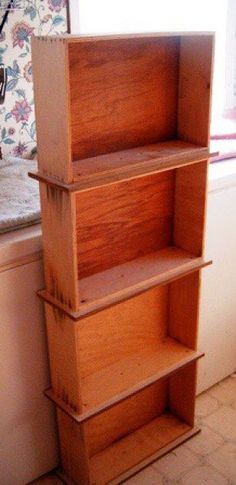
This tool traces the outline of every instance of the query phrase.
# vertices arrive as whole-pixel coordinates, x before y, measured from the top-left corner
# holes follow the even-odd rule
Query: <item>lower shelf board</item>
[[[109,408],[144,389],[159,380],[176,372],[190,363],[204,356],[204,353],[190,349],[173,339],[169,337],[159,344],[156,350],[142,351],[133,355],[95,373],[81,380],[82,407],[82,411],[79,415],[61,399],[56,396],[51,389],[45,391],[46,396],[50,399],[61,409],[69,415],[77,422],[81,423]],[[103,389],[102,396],[96,389]]]
[[[165,414],[155,419],[146,425],[123,438],[91,458],[90,463],[91,485],[103,485],[119,477],[119,481],[114,483],[119,483],[122,473],[131,469],[150,457],[154,457],[155,453],[178,438],[191,429],[190,426],[170,414]]]
[[[90,458],[90,485],[103,485],[108,484],[113,485],[117,485],[169,452],[196,434],[200,432],[199,428],[189,426],[171,414],[166,413],[121,439],[102,451]],[[58,471],[58,475],[62,477],[65,482],[71,485],[76,484],[62,473]]]

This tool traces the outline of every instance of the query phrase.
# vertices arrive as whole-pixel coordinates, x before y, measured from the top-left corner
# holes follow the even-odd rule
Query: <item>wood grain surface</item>
[[[68,45],[69,53],[70,93],[72,137],[72,159],[76,160],[124,149],[170,139],[175,137],[177,118],[177,111],[179,39],[175,37],[163,38],[110,39],[98,42],[71,43]]]
[[[120,182],[111,186],[102,187],[76,195],[77,229],[78,265],[79,278],[85,277],[159,249],[171,244],[174,195],[174,181],[175,175],[174,171],[170,171],[129,181]]]

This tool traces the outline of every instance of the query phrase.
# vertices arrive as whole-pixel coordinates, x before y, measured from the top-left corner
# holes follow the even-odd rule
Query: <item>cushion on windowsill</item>
[[[4,160],[0,160],[0,233],[2,233],[20,228],[40,222],[40,212],[39,189],[37,181],[29,178],[28,173],[30,171],[35,171],[37,168],[37,161],[33,160],[27,160],[14,157],[9,157]]]

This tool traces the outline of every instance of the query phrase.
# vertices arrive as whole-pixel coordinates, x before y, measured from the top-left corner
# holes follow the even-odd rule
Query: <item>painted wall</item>
[[[8,80],[6,96],[4,105],[0,105],[0,142],[3,156],[12,155],[21,156],[25,158],[30,158],[35,151],[36,143],[35,117],[34,106],[30,39],[32,35],[53,35],[63,33],[67,31],[66,12],[66,0],[24,0],[24,10],[15,11],[9,13],[8,20],[0,37],[0,63],[4,63],[8,68]]]
[[[57,439],[54,407],[42,393],[49,385],[50,381],[48,364],[45,325],[42,304],[36,295],[36,289],[43,288],[43,278],[42,261],[38,261],[27,264],[23,264],[15,268],[0,273],[0,297],[1,317],[0,336],[1,358],[0,367],[1,397],[0,432],[1,449],[0,454],[0,484],[5,485],[25,485],[58,465],[58,454]]]
[[[201,303],[200,310],[199,340],[198,347],[205,352],[205,356],[199,363],[198,393],[205,390],[228,375],[236,371],[236,267],[236,229],[235,218],[236,196],[236,159],[216,164],[210,166],[210,179],[208,201],[206,236],[206,259],[213,259],[213,266],[203,269],[202,276]]]

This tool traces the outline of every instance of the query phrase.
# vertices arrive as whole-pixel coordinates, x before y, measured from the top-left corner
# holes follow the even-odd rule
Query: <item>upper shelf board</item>
[[[183,37],[194,36],[214,36],[216,32],[212,31],[177,31],[164,32],[143,32],[137,33],[115,34],[103,34],[93,35],[81,34],[77,35],[71,34],[67,34],[59,35],[55,37],[51,37],[44,35],[36,37],[44,41],[52,42],[56,39],[62,41],[66,43],[87,42],[96,40],[97,41],[121,39],[140,39],[160,37],[174,37],[179,36]]]
[[[73,163],[73,176],[74,182],[70,184],[66,184],[59,181],[54,178],[46,176],[39,172],[38,173],[30,172],[29,175],[33,178],[61,188],[65,190],[78,192],[88,190],[94,187],[111,184],[121,180],[129,179],[153,173],[172,169],[198,162],[207,159],[211,156],[207,147],[203,147],[190,143],[179,140],[171,140],[169,141],[145,146],[90,158],[78,161]]]

